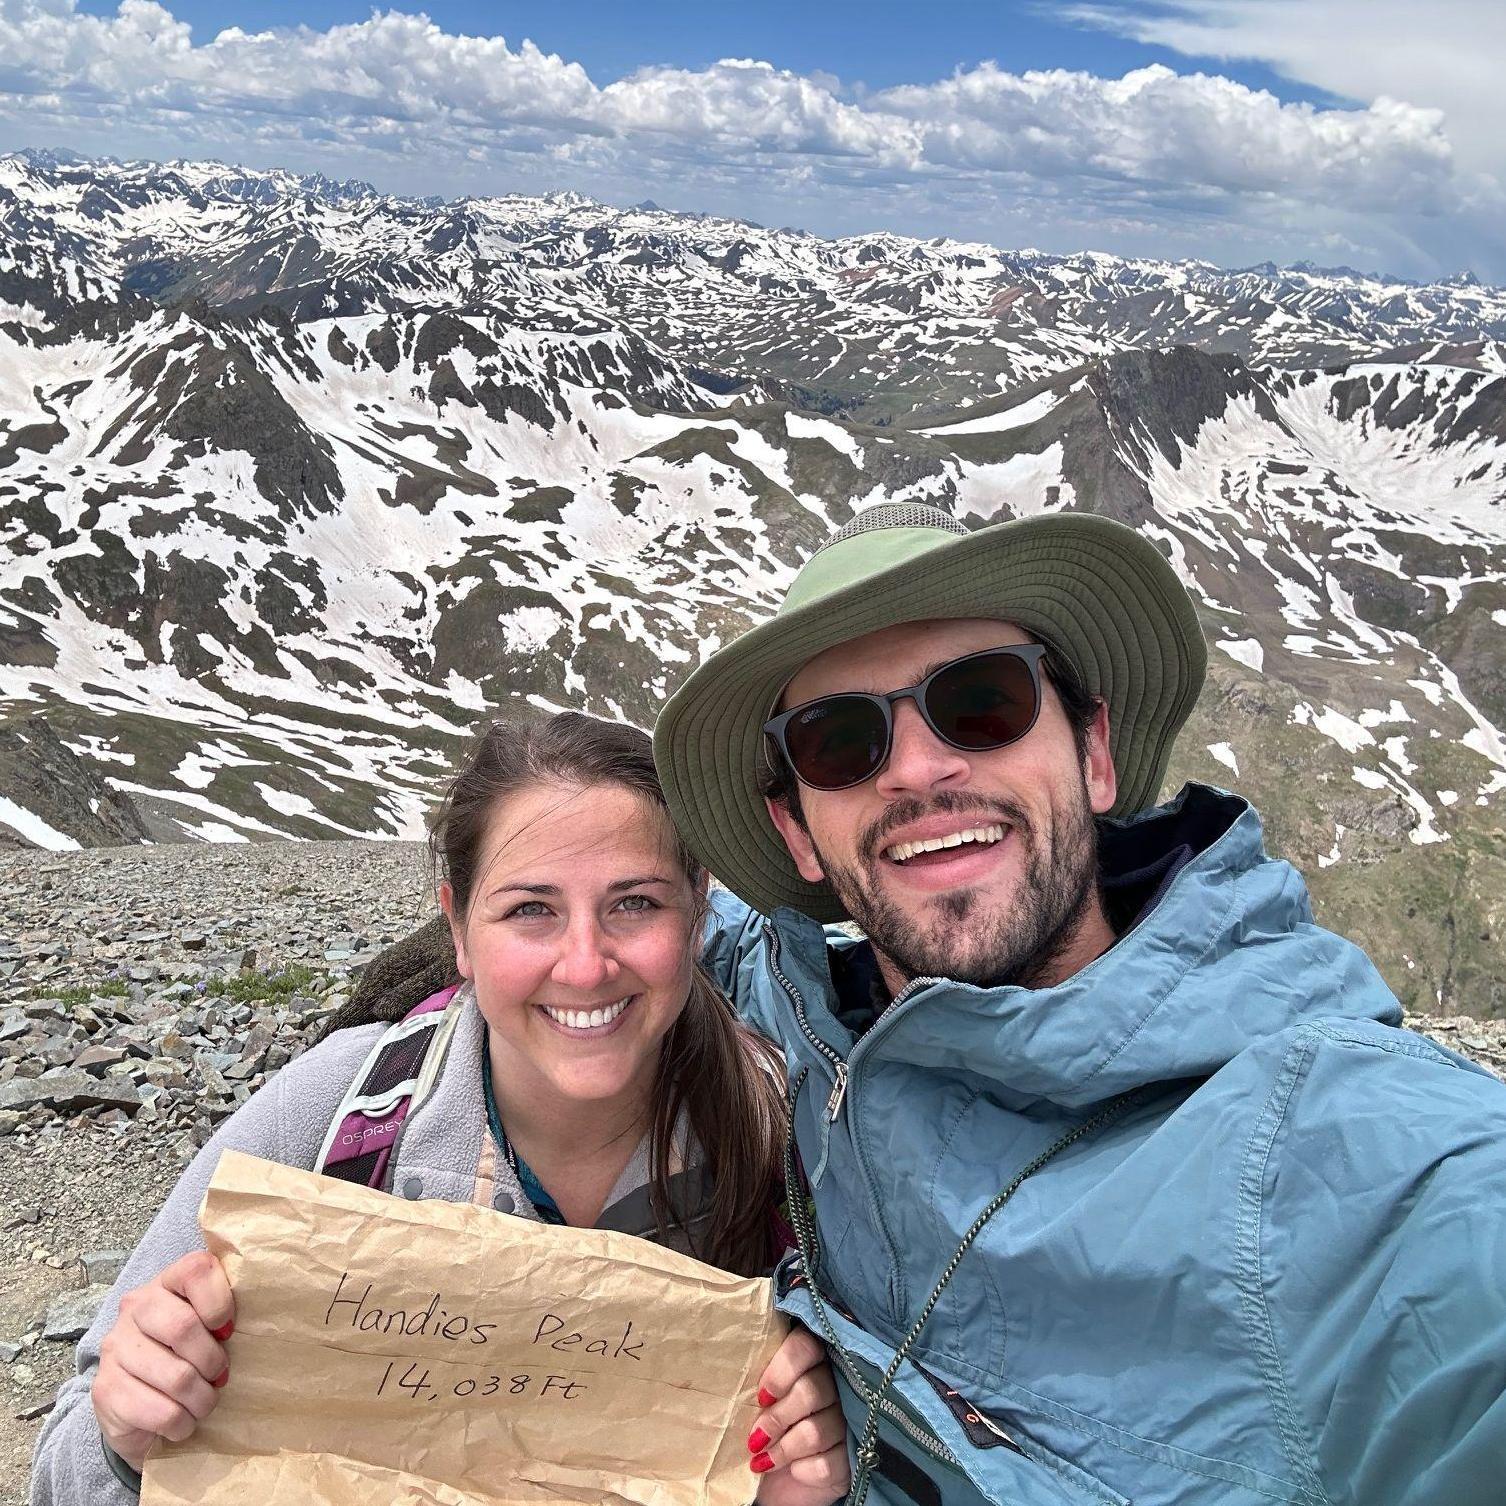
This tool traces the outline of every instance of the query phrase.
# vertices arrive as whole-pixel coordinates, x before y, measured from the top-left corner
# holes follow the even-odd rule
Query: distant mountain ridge
[[[644,722],[698,658],[771,609],[802,558],[856,509],[886,499],[924,497],[976,526],[1053,507],[1099,511],[1148,532],[1176,563],[1198,600],[1215,663],[1173,773],[1233,784],[1258,801],[1276,847],[1306,867],[1326,918],[1365,938],[1408,1000],[1506,1014],[1492,948],[1506,908],[1506,293],[1463,276],[1421,285],[1308,266],[1235,270],[1089,253],[1065,256],[878,234],[834,240],[646,206],[617,211],[572,193],[434,202],[392,198],[363,185],[199,163],[108,163],[33,153],[0,158],[0,722],[37,715],[163,839],[417,833],[428,796],[469,725],[498,706],[581,705]],[[0,797],[42,785],[15,772]],[[10,743],[18,771],[38,738]]]

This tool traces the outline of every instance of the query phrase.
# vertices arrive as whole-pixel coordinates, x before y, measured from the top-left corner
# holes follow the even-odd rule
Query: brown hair
[[[765,1274],[774,1260],[772,1213],[781,1173],[784,1126],[782,1061],[770,1045],[738,1022],[731,1007],[696,963],[687,1003],[665,1037],[652,1093],[650,1199],[661,1235],[678,1226],[701,1259],[744,1275]],[[430,852],[436,875],[450,883],[457,917],[468,911],[488,825],[500,802],[537,783],[625,788],[662,815],[678,862],[697,897],[704,895],[705,875],[673,829],[654,765],[649,736],[630,726],[567,711],[535,724],[503,720],[487,727],[448,790],[430,825]],[[683,1111],[703,1153],[713,1189],[706,1232],[693,1240],[684,1220],[696,1209],[673,1206],[669,1183],[675,1130]],[[698,950],[705,908],[703,899],[695,908],[687,945]]]

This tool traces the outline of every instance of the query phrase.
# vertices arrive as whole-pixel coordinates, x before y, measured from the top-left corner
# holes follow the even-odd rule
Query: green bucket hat
[[[1150,540],[1111,519],[1084,513],[1043,514],[971,531],[937,507],[895,502],[866,509],[833,536],[800,570],[777,614],[711,655],[681,686],[658,717],[654,737],[655,761],[673,819],[692,852],[721,882],[761,913],[787,905],[825,923],[847,918],[831,887],[802,880],[767,812],[758,788],[765,742],[761,731],[789,680],[812,657],[840,643],[901,623],[936,618],[995,618],[1016,624],[1064,657],[1089,692],[1107,701],[1119,794],[1112,815],[1128,815],[1148,807],[1157,795],[1175,739],[1196,701],[1206,669],[1206,649],[1191,601],[1169,562]]]

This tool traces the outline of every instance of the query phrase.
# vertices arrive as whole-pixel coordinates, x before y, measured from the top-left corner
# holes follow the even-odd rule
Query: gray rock
[[[0,1363],[10,1364],[18,1358],[24,1351],[24,1346],[19,1343],[10,1340],[0,1339]]]
[[[181,1089],[188,1086],[188,1080],[180,1065],[164,1059],[155,1059],[147,1063],[145,1073],[148,1084],[163,1089]]]
[[[90,1045],[73,1060],[73,1066],[79,1069],[91,1071],[95,1075],[103,1075],[106,1069],[123,1061],[128,1053],[122,1048],[117,1046],[101,1045]]]
[[[66,1070],[54,1075],[47,1074],[35,1079],[18,1078],[0,1085],[0,1110],[28,1109],[39,1103],[64,1114],[95,1107],[135,1110],[140,1101],[134,1088],[122,1083],[97,1080],[82,1071]]]
[[[111,1289],[109,1283],[97,1283],[64,1295],[48,1307],[43,1323],[42,1338],[49,1341],[60,1342],[75,1341],[86,1331]]]
[[[112,1285],[130,1255],[127,1250],[111,1249],[88,1252],[80,1258],[89,1285]]]
[[[273,1034],[266,1026],[258,1024],[247,1034],[240,1053],[240,1062],[255,1068],[260,1066],[274,1040]]]
[[[224,1098],[230,1096],[230,1089],[220,1071],[206,1054],[201,1054],[197,1059],[198,1070],[205,1092],[212,1097]]]

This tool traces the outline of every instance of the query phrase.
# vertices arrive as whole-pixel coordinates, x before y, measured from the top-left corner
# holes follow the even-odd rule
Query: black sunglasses
[[[778,714],[762,728],[801,783],[826,792],[850,787],[877,775],[889,759],[893,738],[893,704],[911,698],[925,723],[940,740],[962,751],[996,750],[1022,738],[1034,727],[1041,707],[1041,662],[1046,650],[1044,644],[1009,645],[967,655],[940,666],[918,684],[885,693],[844,692],[817,698]]]

